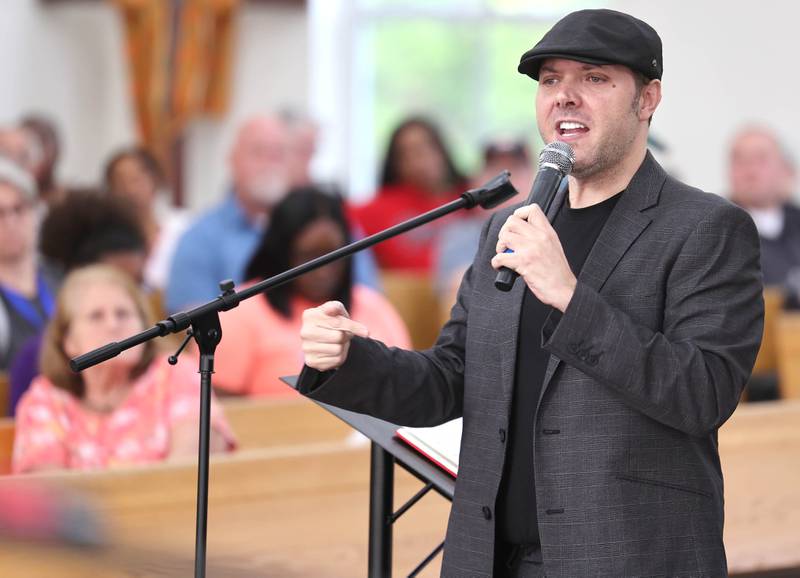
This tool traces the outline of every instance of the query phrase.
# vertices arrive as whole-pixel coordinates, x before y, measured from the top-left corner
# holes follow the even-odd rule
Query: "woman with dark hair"
[[[374,200],[367,204],[353,209],[353,214],[366,234],[372,234],[419,214],[430,210],[451,199],[464,190],[466,180],[457,169],[438,129],[430,120],[420,117],[411,117],[400,124],[391,135],[381,174],[381,187]],[[384,242],[374,247],[380,268],[428,273],[432,265],[431,251],[438,231],[442,224],[440,220]]]
[[[420,116],[414,116],[407,119],[397,126],[391,134],[381,173],[381,188],[407,183],[414,184],[435,194],[447,194],[453,187],[465,183],[465,178],[458,170],[445,146],[443,137],[437,126],[430,120]]]
[[[42,225],[40,236],[40,251],[50,264],[58,265],[64,274],[76,268],[96,263],[103,263],[117,267],[127,273],[137,283],[142,283],[147,252],[146,236],[131,203],[123,199],[109,198],[94,189],[71,189],[64,200],[54,206],[49,212]]]
[[[143,147],[134,146],[117,151],[106,164],[103,177],[105,188],[111,197],[124,199],[133,206],[147,242],[147,258],[144,271],[144,282],[150,289],[163,289],[166,284],[172,259],[177,241],[190,224],[187,212],[171,206],[163,190],[166,180],[163,170],[155,156]]]
[[[302,366],[303,353],[300,347],[299,332],[302,310],[332,300],[337,300],[350,307],[354,319],[370,324],[373,336],[395,346],[410,346],[407,330],[396,312],[383,296],[363,285],[353,283],[350,259],[335,262],[304,275],[292,282],[275,288],[264,295],[251,298],[221,316],[224,337],[216,352],[215,386],[230,393],[253,396],[271,395],[280,396],[291,395],[293,391],[279,381],[279,377],[297,373]],[[265,279],[343,246],[349,242],[349,226],[340,199],[310,187],[294,190],[274,209],[270,225],[246,268],[247,277],[254,282]]]

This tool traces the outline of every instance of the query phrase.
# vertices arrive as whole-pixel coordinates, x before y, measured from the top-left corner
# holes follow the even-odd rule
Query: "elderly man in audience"
[[[212,299],[219,294],[219,282],[226,279],[242,281],[245,266],[259,240],[273,208],[289,191],[288,165],[290,140],[289,130],[284,121],[276,117],[256,117],[245,122],[240,129],[229,157],[232,180],[231,190],[224,200],[192,224],[178,242],[171,265],[166,294],[166,306],[172,312]]]
[[[69,370],[69,359],[144,330],[151,322],[147,302],[129,276],[108,265],[95,265],[73,271],[66,279],[59,295],[55,314],[45,333],[42,354],[42,372],[22,398],[18,407],[12,467],[16,473],[47,469],[92,469],[154,462],[170,458],[193,456],[197,450],[200,391],[195,364],[185,362],[175,366],[168,365],[166,356],[157,354],[154,341],[143,344],[79,374]],[[226,451],[235,448],[234,437],[220,407],[212,399],[211,414],[211,451]]]
[[[54,298],[58,285],[58,274],[42,262],[37,254],[37,238],[39,226],[36,208],[36,187],[32,176],[10,159],[0,155],[0,371],[7,370],[24,344],[42,331],[54,308]]]
[[[730,174],[731,200],[747,210],[754,221],[758,230],[761,244],[761,265],[765,285],[781,286],[789,290],[790,296],[800,291],[800,210],[790,202],[796,176],[794,163],[788,151],[782,144],[775,133],[764,127],[750,126],[742,129],[735,135],[730,148]]]

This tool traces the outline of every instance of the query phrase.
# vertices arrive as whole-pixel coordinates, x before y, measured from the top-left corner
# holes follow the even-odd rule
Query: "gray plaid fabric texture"
[[[574,296],[559,323],[549,319],[543,328],[543,345],[551,355],[538,407],[529,408],[535,415],[535,490],[546,577],[553,578],[609,577],[720,578],[728,575],[723,541],[723,482],[717,447],[717,430],[734,411],[757,354],[762,333],[763,308],[758,235],[746,213],[719,197],[696,190],[670,178],[649,154],[608,219],[581,272]],[[491,577],[495,531],[494,506],[504,464],[522,295],[527,288],[520,279],[508,294],[494,288],[495,271],[490,267],[498,232],[512,208],[494,215],[486,225],[475,261],[465,276],[449,321],[432,349],[419,352],[401,351],[368,339],[354,338],[346,363],[308,395],[322,401],[405,425],[430,426],[464,415],[459,474],[447,532],[442,577]],[[310,371],[306,368],[300,378],[300,390]]]

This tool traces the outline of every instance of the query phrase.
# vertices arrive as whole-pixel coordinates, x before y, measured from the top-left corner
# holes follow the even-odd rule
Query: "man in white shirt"
[[[752,217],[758,230],[761,243],[761,260],[764,285],[785,287],[791,296],[800,292],[800,209],[791,204],[790,200],[796,177],[793,160],[774,132],[764,127],[750,125],[740,130],[735,136],[730,147],[729,172],[731,191],[731,200],[746,210]]]

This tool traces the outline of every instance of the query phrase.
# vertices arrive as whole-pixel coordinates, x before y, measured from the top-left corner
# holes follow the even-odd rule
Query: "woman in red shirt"
[[[381,186],[375,198],[367,204],[352,209],[352,214],[366,234],[370,235],[436,207],[455,198],[464,190],[466,181],[455,165],[445,146],[439,130],[431,121],[420,117],[411,117],[400,124],[391,135],[381,175]],[[374,251],[381,268],[429,274],[432,268],[432,252],[438,231],[447,219],[441,219],[376,245]]]

